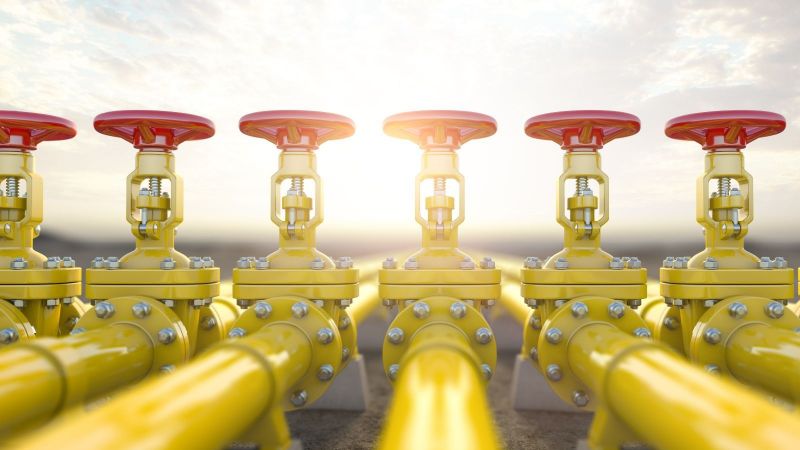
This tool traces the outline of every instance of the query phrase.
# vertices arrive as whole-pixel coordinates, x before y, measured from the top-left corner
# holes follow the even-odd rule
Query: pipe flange
[[[59,323],[59,336],[64,336],[69,335],[72,330],[76,327],[79,320],[85,313],[91,309],[91,305],[82,301],[79,297],[73,297],[70,303],[66,304],[62,301]]]
[[[0,298],[0,348],[17,342],[26,341],[35,338],[35,330],[26,317],[18,308],[8,301]]]
[[[200,314],[198,330],[197,334],[195,355],[199,354],[215,344],[228,338],[228,334],[233,327],[233,323],[241,314],[241,309],[236,305],[236,301],[230,298],[222,297],[217,297],[212,300],[211,304],[200,307]]]
[[[575,333],[585,326],[602,324],[616,328],[624,333],[643,338],[650,338],[650,333],[643,319],[622,301],[601,297],[584,296],[571,299],[552,313],[550,317],[543,325],[538,346],[538,357],[540,369],[557,395],[566,402],[593,411],[597,402],[591,400],[597,398],[594,392],[571,371],[568,356],[568,345]]]
[[[357,328],[352,319],[351,314],[345,309],[341,309],[339,316],[339,320],[338,327],[342,342],[342,369],[348,364],[357,351]]]
[[[174,311],[156,299],[142,296],[124,296],[110,299],[96,303],[94,308],[81,317],[72,333],[100,328],[112,324],[124,323],[138,327],[150,337],[153,347],[153,362],[148,375],[152,375],[169,371],[176,366],[188,361],[190,357],[190,343],[188,333],[183,323]]]
[[[702,365],[712,372],[730,375],[727,363],[726,350],[729,339],[737,330],[747,326],[760,325],[771,327],[775,327],[793,332],[800,327],[800,319],[785,308],[781,302],[762,297],[742,296],[734,296],[718,302],[701,316],[693,330],[689,351],[689,356],[692,361]]]
[[[680,309],[668,306],[664,301],[663,297],[657,297],[659,298],[647,301],[639,308],[638,312],[648,325],[652,332],[654,340],[664,344],[681,354],[685,353],[682,327],[680,315]]]
[[[525,324],[523,332],[523,353],[530,358],[535,368],[539,369],[538,360],[538,343],[544,321],[541,317],[541,311],[538,307],[537,309],[532,309]]]
[[[496,343],[489,324],[478,310],[458,298],[443,296],[433,296],[418,300],[402,310],[398,314],[391,324],[384,339],[382,351],[384,369],[391,382],[395,379],[401,363],[413,341],[416,333],[423,328],[435,324],[446,324],[463,333],[466,341],[474,352],[478,359],[477,363],[482,366],[488,367],[490,375],[495,370],[497,354]]]
[[[255,333],[267,325],[280,323],[294,326],[304,333],[311,346],[311,359],[308,372],[289,389],[281,403],[284,410],[293,410],[314,402],[326,392],[335,376],[339,373],[342,366],[342,340],[337,325],[325,310],[315,305],[313,301],[297,296],[280,296],[258,301],[248,308],[236,321],[229,335],[233,337],[241,337]]]

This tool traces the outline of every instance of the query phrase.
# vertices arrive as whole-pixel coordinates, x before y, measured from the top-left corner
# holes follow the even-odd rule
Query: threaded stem
[[[443,194],[446,192],[446,178],[435,178],[434,181],[434,190],[435,192],[439,192]]]
[[[588,188],[588,178],[586,177],[580,177],[576,178],[576,190],[575,195],[578,196],[582,196],[584,193]]]
[[[6,196],[11,197],[17,197],[19,193],[18,190],[18,177],[8,177],[6,180]]]
[[[725,196],[729,196],[730,191],[731,179],[727,177],[723,177],[718,179],[718,195],[721,197]]]
[[[160,196],[161,194],[161,181],[160,179],[155,177],[151,177],[149,180],[150,194],[152,196]]]
[[[293,177],[291,180],[291,190],[293,190],[297,196],[303,195],[304,183],[304,179],[301,177]]]

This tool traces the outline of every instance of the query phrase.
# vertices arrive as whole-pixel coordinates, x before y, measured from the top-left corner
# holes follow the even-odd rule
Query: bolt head
[[[537,257],[527,257],[524,261],[524,267],[528,269],[538,269],[542,268],[542,261]]]
[[[483,269],[494,269],[496,268],[496,264],[492,258],[490,257],[484,257],[480,262],[480,267]]]
[[[203,268],[203,262],[201,258],[200,257],[196,257],[192,256],[194,257],[190,257],[189,266],[192,269],[199,269]]]
[[[481,364],[481,371],[484,377],[487,381],[491,379],[493,374],[492,368],[489,364],[483,363],[485,364]]]
[[[616,301],[609,304],[608,308],[608,312],[609,316],[615,319],[621,319],[624,315],[626,310],[625,306],[622,302]]]
[[[415,270],[419,268],[419,265],[416,259],[417,258],[411,257],[404,263],[404,268],[407,270]]]
[[[174,259],[170,258],[164,258],[160,263],[159,265],[160,269],[165,270],[171,270],[175,268],[176,267],[176,263]]]
[[[471,270],[475,268],[475,264],[472,260],[468,258],[464,258],[459,264],[460,269],[465,270]]]
[[[202,329],[207,330],[212,330],[217,324],[217,322],[215,318],[211,316],[206,316],[201,320],[200,324]]]
[[[715,375],[719,375],[721,374],[721,370],[719,366],[715,364],[706,364],[705,367],[706,371],[711,374]]]
[[[321,381],[328,381],[332,379],[334,375],[334,367],[329,364],[324,364],[319,367],[317,374],[317,378]]]
[[[545,371],[547,378],[551,380],[556,382],[562,379],[563,374],[561,369],[558,364],[551,364],[546,367]]]
[[[114,305],[109,302],[105,301],[101,301],[96,304],[94,308],[95,313],[98,318],[102,319],[106,319],[112,317],[115,311]]]
[[[584,303],[580,302],[573,302],[570,308],[571,313],[574,318],[578,319],[582,319],[588,314],[589,310],[588,306]]]
[[[467,313],[467,306],[465,303],[458,301],[460,302],[455,302],[451,304],[450,309],[450,315],[455,319],[460,319],[464,317]]]
[[[673,317],[669,317],[664,318],[663,324],[666,328],[670,330],[677,330],[680,324],[679,320]]]
[[[539,357],[538,356],[538,351],[537,347],[533,346],[530,350],[529,353],[530,358],[534,361],[538,361]]]
[[[297,319],[305,318],[309,311],[309,308],[307,304],[302,302],[298,302],[293,304],[291,308],[292,316]]]
[[[780,302],[775,301],[771,301],[764,306],[765,313],[772,319],[777,319],[781,318],[784,314],[784,305]]]
[[[572,393],[572,400],[576,407],[584,407],[588,405],[589,401],[589,397],[585,392],[580,390],[577,390]]]
[[[325,265],[325,263],[320,259],[322,258],[315,258],[310,264],[310,268],[313,270],[319,270],[324,269]]]
[[[551,328],[546,332],[545,336],[547,341],[551,344],[558,344],[563,339],[563,334],[560,329],[556,328]]]
[[[530,317],[528,322],[530,327],[536,330],[540,330],[542,327],[542,322],[540,316],[535,312],[533,312]]]
[[[638,327],[633,331],[634,336],[642,338],[650,338],[652,337],[651,333],[647,328],[643,327]]]
[[[619,257],[614,257],[609,263],[609,268],[613,270],[620,270],[624,268],[625,264]]]
[[[715,270],[719,268],[719,264],[717,260],[716,259],[712,257],[708,257],[704,262],[704,268],[710,270]]]
[[[400,366],[397,364],[393,364],[391,365],[390,365],[387,371],[387,375],[391,381],[395,381],[399,372]]]
[[[744,304],[737,302],[733,302],[728,307],[728,311],[731,317],[735,319],[741,319],[745,317],[748,312],[748,308]]]
[[[15,329],[11,328],[5,328],[0,331],[0,344],[10,344],[16,342],[19,338],[19,334]]]
[[[563,258],[558,258],[555,263],[555,268],[559,270],[564,270],[569,268],[569,263],[567,259]]]
[[[413,304],[412,309],[414,316],[419,319],[426,319],[430,314],[430,308],[428,304],[424,302],[417,301]]]
[[[17,270],[26,269],[28,266],[28,261],[23,258],[15,258],[11,261],[10,266],[11,270]]]
[[[382,263],[382,268],[385,269],[395,269],[397,268],[397,264],[396,259],[395,261],[393,257],[387,257]]]
[[[332,342],[334,338],[334,331],[329,328],[325,327],[321,328],[317,331],[317,341],[324,345],[328,344]]]
[[[387,340],[391,343],[395,345],[401,344],[404,340],[404,331],[400,328],[394,327],[389,329],[387,333]]]
[[[481,327],[476,330],[475,334],[475,338],[478,343],[482,345],[488,344],[492,341],[493,337],[491,330],[485,327]]]
[[[240,338],[245,336],[246,334],[246,330],[240,327],[235,327],[229,331],[228,336],[230,338]]]
[[[307,402],[308,396],[306,390],[302,390],[293,393],[290,398],[290,401],[294,407],[302,407]]]
[[[338,328],[341,330],[345,330],[350,327],[351,323],[352,323],[350,317],[345,315],[346,316],[341,317],[338,324]]]
[[[142,319],[150,315],[151,311],[151,307],[148,303],[141,302],[132,306],[132,312],[135,317]]]
[[[258,301],[253,308],[253,309],[257,318],[264,319],[268,318],[272,311],[271,305],[268,302]]]
[[[716,328],[709,328],[704,332],[703,337],[706,342],[713,345],[720,343],[722,339],[722,334],[720,330]]]
[[[177,337],[177,334],[173,328],[167,327],[168,328],[163,328],[159,330],[158,335],[158,339],[161,344],[168,345],[175,341]]]

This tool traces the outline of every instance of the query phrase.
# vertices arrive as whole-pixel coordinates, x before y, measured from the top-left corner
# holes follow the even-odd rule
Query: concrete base
[[[363,355],[360,354],[355,357],[339,375],[335,377],[330,387],[320,399],[304,409],[323,410],[331,410],[362,411],[366,410],[369,399],[366,374],[365,364]]]
[[[530,360],[522,355],[517,355],[514,367],[511,390],[512,407],[517,410],[553,411],[579,413],[592,413],[585,410],[566,403],[553,392],[543,375],[533,367]]]

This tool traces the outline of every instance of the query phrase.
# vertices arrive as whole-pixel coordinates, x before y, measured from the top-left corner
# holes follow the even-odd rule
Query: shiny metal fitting
[[[97,317],[101,319],[107,319],[113,316],[115,311],[114,305],[106,301],[102,301],[95,304],[94,311]]]
[[[563,337],[563,334],[560,329],[556,328],[551,328],[546,332],[545,336],[547,341],[551,344],[556,344],[560,343]]]
[[[404,331],[400,328],[394,327],[387,330],[387,340],[391,343],[395,345],[401,344],[404,340]]]
[[[491,330],[485,327],[481,327],[476,330],[475,334],[475,338],[478,343],[482,345],[486,345],[492,341],[493,337]]]
[[[133,305],[131,309],[134,316],[140,319],[143,319],[150,315],[151,311],[151,307],[148,303],[140,302]]]
[[[455,319],[461,319],[466,315],[467,311],[467,305],[462,302],[455,302],[451,304],[449,309],[451,317]]]
[[[269,303],[262,301],[258,301],[253,308],[253,309],[257,318],[264,319],[268,318],[272,311],[272,307]]]
[[[413,304],[412,309],[414,316],[419,319],[426,319],[430,314],[430,308],[427,303],[418,301]]]
[[[613,301],[615,302],[610,303],[607,309],[609,316],[615,319],[619,319],[623,317],[626,311],[626,307],[622,302],[618,301]]]
[[[228,336],[230,338],[240,338],[245,336],[246,334],[246,330],[240,327],[235,327],[229,331]]]
[[[317,341],[324,345],[328,344],[332,342],[334,338],[334,331],[326,327],[322,327],[317,332]]]
[[[583,319],[589,312],[589,308],[585,303],[579,302],[572,302],[570,309],[572,316],[577,319]]]
[[[159,330],[158,335],[158,340],[161,344],[168,345],[175,341],[177,337],[177,334],[174,329],[170,327],[166,327]]]

